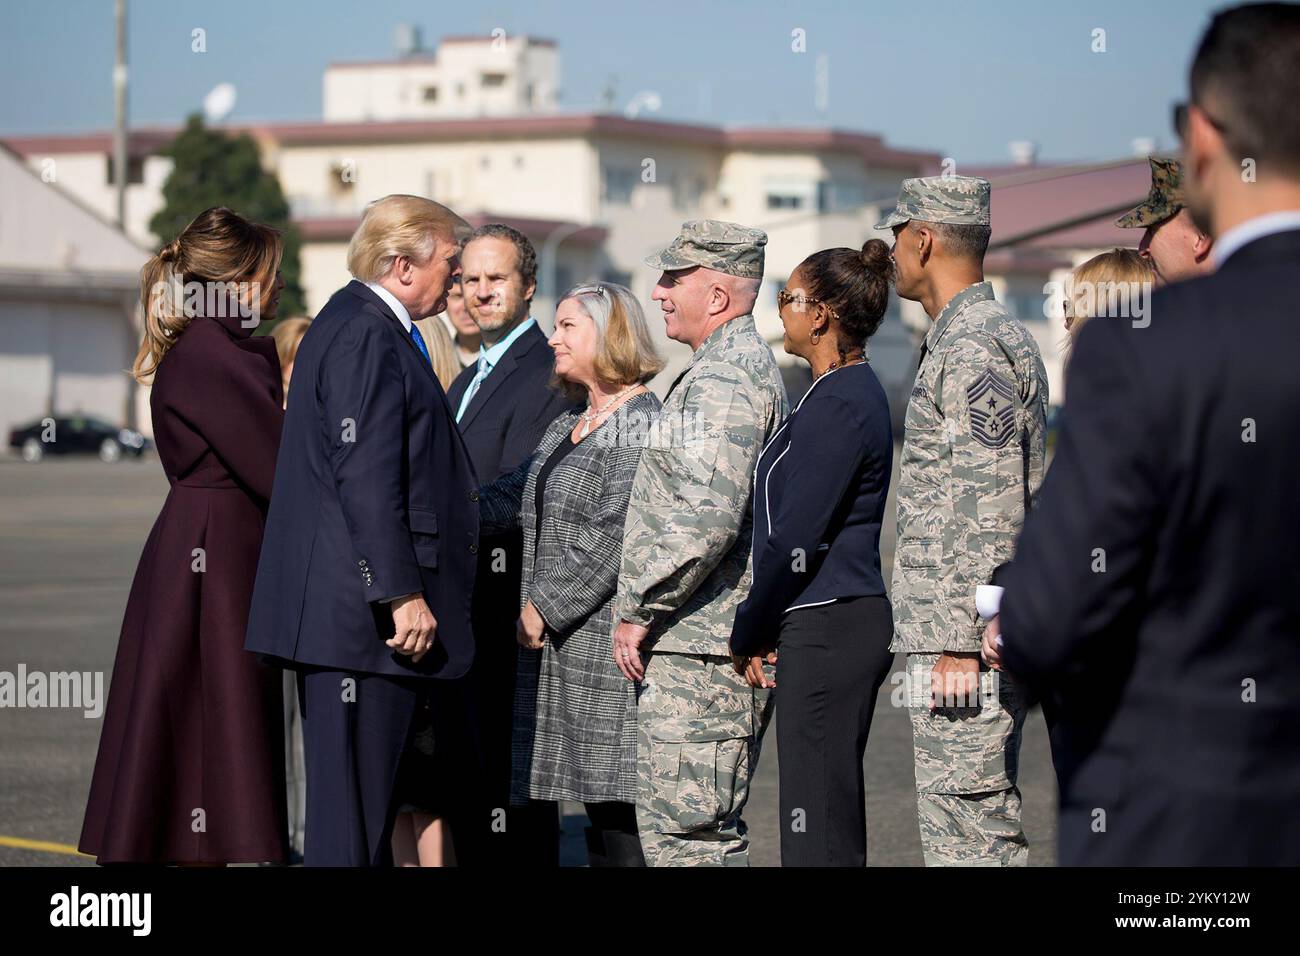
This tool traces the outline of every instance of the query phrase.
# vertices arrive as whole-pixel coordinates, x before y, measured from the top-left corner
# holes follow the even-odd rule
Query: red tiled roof
[[[880,136],[834,129],[796,128],[732,128],[659,120],[633,119],[611,114],[588,113],[380,122],[288,122],[226,125],[219,128],[231,133],[246,132],[288,145],[370,142],[431,142],[469,138],[502,139],[563,136],[656,139],[705,146],[767,150],[794,149],[858,153],[868,162],[914,169],[917,173],[938,162],[938,154],[888,147]],[[21,155],[111,150],[111,133],[97,132],[85,134],[0,137]],[[133,155],[145,155],[164,146],[180,127],[133,130],[131,136]]]
[[[1137,231],[1114,227],[1114,219],[1146,198],[1150,183],[1148,160],[1140,157],[1116,162],[1048,167],[1020,167],[992,178],[992,250],[1014,246],[1045,250],[1107,246],[1135,246],[1138,238]]]
[[[478,212],[464,215],[465,220],[475,227],[491,222],[506,223],[537,242],[543,242],[561,227],[570,227],[576,224],[563,221]],[[359,216],[296,219],[295,223],[303,240],[320,242],[333,241],[348,241],[360,222]],[[585,245],[597,245],[604,241],[609,231],[604,226],[590,225],[580,228],[564,237],[564,241]]]

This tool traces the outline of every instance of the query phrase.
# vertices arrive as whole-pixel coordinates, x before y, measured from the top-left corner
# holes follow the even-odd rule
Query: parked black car
[[[25,460],[31,462],[39,461],[47,454],[71,455],[92,454],[107,462],[117,461],[126,456],[140,457],[145,450],[152,447],[152,443],[137,431],[112,425],[102,420],[84,416],[68,416],[39,420],[27,426],[14,429],[9,435],[9,447],[18,451]]]

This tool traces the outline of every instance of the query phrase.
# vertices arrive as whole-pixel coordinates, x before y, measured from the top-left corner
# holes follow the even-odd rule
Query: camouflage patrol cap
[[[990,185],[987,180],[973,177],[940,175],[920,178],[911,178],[903,181],[895,210],[874,227],[878,229],[889,229],[913,219],[927,222],[966,225],[990,225]]]
[[[1151,179],[1150,191],[1147,200],[1117,220],[1116,225],[1123,228],[1144,228],[1157,224],[1174,216],[1186,205],[1182,189],[1182,168],[1179,160],[1150,157]]]
[[[694,220],[683,223],[680,233],[666,249],[645,258],[644,264],[663,271],[681,270],[699,266],[743,278],[762,279],[764,267],[764,247],[768,239],[766,232],[728,222],[716,220]]]

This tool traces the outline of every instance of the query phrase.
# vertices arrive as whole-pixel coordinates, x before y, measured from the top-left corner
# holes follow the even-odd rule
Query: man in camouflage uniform
[[[992,286],[983,280],[983,259],[989,239],[989,183],[981,179],[948,176],[905,180],[895,211],[876,227],[893,229],[898,295],[921,303],[933,322],[923,344],[921,360],[907,409],[898,488],[897,544],[891,589],[896,632],[890,649],[906,653],[920,830],[926,865],[1024,865],[1028,859],[1015,778],[1026,699],[1012,676],[990,671],[979,656],[983,627],[975,609],[976,586],[988,583],[995,567],[1011,558],[1015,538],[1044,474],[1047,380],[1039,349],[1026,328],[994,300]]]
[[[728,642],[736,609],[751,585],[752,475],[758,454],[789,411],[785,389],[771,349],[756,330],[751,313],[763,275],[765,233],[729,223],[703,220],[687,222],[670,247],[644,260],[664,272],[652,295],[661,305],[669,337],[691,345],[695,355],[665,395],[658,432],[644,451],[631,494],[625,526],[613,648],[616,661],[627,677],[638,681],[638,828],[647,865],[747,865],[748,838],[741,816],[771,708],[771,687],[752,688],[734,668]]]
[[[1210,253],[1213,243],[1212,237],[1198,229],[1192,220],[1183,197],[1181,164],[1176,160],[1150,157],[1151,187],[1147,200],[1119,219],[1116,224],[1122,228],[1144,228],[1145,232],[1138,246],[1139,253],[1150,260],[1155,267],[1158,284],[1165,284],[1212,273],[1214,267]]]

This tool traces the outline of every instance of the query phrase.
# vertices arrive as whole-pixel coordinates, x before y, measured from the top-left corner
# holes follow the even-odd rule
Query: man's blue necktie
[[[417,348],[427,361],[432,365],[431,357],[423,338],[417,326],[412,322],[410,329],[411,335]]]

